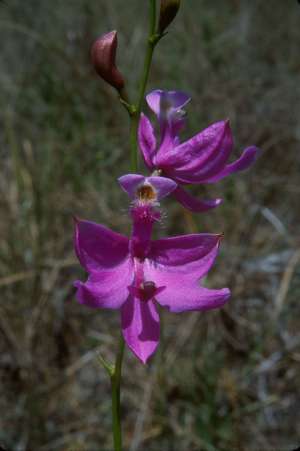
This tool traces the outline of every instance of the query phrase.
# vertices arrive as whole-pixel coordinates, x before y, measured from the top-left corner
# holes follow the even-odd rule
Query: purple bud
[[[158,30],[160,34],[162,34],[172,22],[176,16],[180,7],[180,1],[182,0],[161,0],[160,13]]]
[[[117,68],[115,63],[116,59],[117,41],[117,31],[112,31],[99,37],[92,45],[90,54],[91,56],[91,61],[98,75],[102,78],[108,83],[119,91],[123,88],[125,83],[122,75]]]

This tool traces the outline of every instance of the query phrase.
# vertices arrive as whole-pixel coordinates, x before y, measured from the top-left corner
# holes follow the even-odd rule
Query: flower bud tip
[[[99,76],[112,86],[119,91],[123,88],[125,83],[122,75],[119,71],[116,66],[117,37],[117,31],[114,30],[99,37],[92,45],[90,53],[92,63],[95,69]]]
[[[180,4],[181,0],[161,0],[160,13],[158,31],[162,35],[167,28],[171,23],[172,23],[176,16],[180,7]]]

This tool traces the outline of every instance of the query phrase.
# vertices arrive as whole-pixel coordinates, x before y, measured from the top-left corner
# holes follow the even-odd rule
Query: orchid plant
[[[142,109],[154,49],[175,17],[180,7],[180,0],[161,0],[159,14],[157,10],[157,0],[150,0],[150,27],[144,64],[137,102],[132,103],[127,92],[123,75],[116,66],[117,32],[113,31],[102,36],[96,40],[91,49],[92,64],[99,75],[118,91],[120,101],[127,110],[130,118],[131,172],[118,178],[119,185],[130,197],[129,215],[132,222],[132,232],[129,238],[91,221],[75,219],[74,246],[79,262],[88,274],[87,281],[75,281],[77,301],[87,307],[120,310],[122,334],[115,364],[108,363],[101,356],[101,360],[111,379],[114,450],[121,451],[122,447],[120,404],[121,371],[125,344],[144,365],[155,352],[159,342],[160,331],[158,305],[176,313],[187,311],[209,310],[223,306],[231,296],[229,288],[209,289],[199,284],[215,262],[222,236],[217,234],[199,233],[151,240],[153,227],[159,223],[162,216],[160,202],[168,195],[172,196],[187,209],[194,212],[202,212],[218,206],[223,199],[201,200],[193,197],[182,187],[191,184],[214,183],[233,173],[247,169],[257,157],[258,150],[255,146],[248,147],[236,161],[228,164],[228,160],[233,147],[233,138],[228,120],[216,122],[185,142],[180,142],[180,132],[185,124],[185,107],[191,98],[184,92],[156,90],[146,95],[146,102],[157,118],[160,136],[156,138],[153,126]],[[150,174],[146,176],[137,173],[138,149]]]

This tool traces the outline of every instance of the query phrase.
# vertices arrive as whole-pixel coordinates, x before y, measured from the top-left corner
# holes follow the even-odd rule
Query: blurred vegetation
[[[299,193],[300,87],[299,83],[300,7],[296,1],[190,0],[185,2],[167,37],[160,43],[155,55],[149,88],[181,89],[191,93],[193,100],[189,107],[187,137],[214,121],[229,117],[236,137],[235,157],[247,146],[254,143],[264,150],[252,170],[213,186],[195,188],[198,196],[222,195],[226,201],[216,211],[190,219],[170,200],[164,204],[167,215],[159,235],[197,231],[225,232],[221,254],[207,282],[215,287],[229,286],[233,293],[231,302],[223,311],[174,315],[163,311],[164,335],[159,353],[148,367],[143,367],[128,351],[125,358],[122,401],[126,450],[132,451],[153,450],[222,450],[294,449],[300,442],[300,430],[296,420],[300,410],[299,386],[300,346],[299,298],[300,286]],[[113,28],[119,31],[118,64],[127,78],[130,89],[134,91],[142,61],[147,13],[146,2],[117,0],[37,1],[3,0],[0,4],[0,102],[1,177],[0,182],[0,281],[1,293],[0,316],[0,445],[13,451],[86,451],[111,449],[110,389],[106,374],[98,364],[97,351],[113,358],[119,326],[117,312],[91,311],[75,303],[72,281],[85,277],[74,257],[72,246],[72,214],[103,223],[127,234],[131,228],[127,216],[128,200],[118,187],[115,178],[129,171],[128,120],[112,89],[97,78],[89,64],[88,48],[96,36]]]

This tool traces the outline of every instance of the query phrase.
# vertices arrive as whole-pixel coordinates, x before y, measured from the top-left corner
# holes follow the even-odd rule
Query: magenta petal
[[[157,265],[167,266],[177,271],[191,273],[191,268],[190,264],[195,263],[195,269],[197,273],[197,278],[203,277],[208,272],[214,261],[217,255],[219,245],[222,235],[212,234],[189,234],[191,235],[186,235],[156,240],[152,241],[149,257]]]
[[[84,283],[77,281],[73,284],[76,286],[77,290],[76,296],[79,302],[92,308],[100,308],[117,309],[121,307],[126,300],[129,294],[128,286],[129,286],[133,283],[134,273],[133,263],[130,257],[124,261],[124,262],[112,269],[103,271],[95,272],[90,275],[88,281]]]
[[[140,360],[145,364],[149,358],[155,351],[158,345],[159,339],[159,316],[157,312],[156,307],[153,301],[142,301],[135,297],[129,296],[126,302],[122,307],[121,312],[123,335],[126,342],[129,347]]]
[[[118,181],[122,189],[128,194],[131,199],[134,199],[136,196],[138,187],[143,184],[146,178],[144,176],[137,174],[128,174],[119,178]]]
[[[199,200],[194,197],[187,192],[182,187],[178,186],[172,193],[177,200],[179,202],[187,209],[193,212],[204,212],[213,208],[215,208],[222,203],[222,199],[219,198],[211,200]]]
[[[251,147],[246,148],[238,160],[228,165],[226,165],[224,169],[214,176],[209,178],[204,181],[206,183],[214,183],[235,172],[246,170],[250,165],[254,163],[260,151],[261,150],[254,146],[249,146]]]
[[[154,281],[159,290],[156,291],[155,297],[158,303],[167,308],[172,312],[179,312],[193,310],[205,310],[220,307],[227,301],[230,295],[229,289],[211,290],[201,287],[198,280],[207,274],[213,264],[217,254],[220,237],[217,235],[200,234],[187,236],[170,238],[156,241],[152,245],[151,252],[148,259],[145,260],[144,267],[144,276],[146,280]]]
[[[159,200],[165,197],[176,189],[177,185],[177,183],[169,178],[157,176],[152,176],[146,178],[147,183],[150,183],[155,189],[157,193],[157,200]]]
[[[155,176],[145,177],[141,175],[135,174],[128,174],[123,176],[118,179],[120,185],[124,191],[128,194],[130,198],[135,199],[138,195],[138,189],[143,186],[151,186],[153,189],[155,197],[156,198],[152,200],[158,200],[158,201],[176,189],[177,185],[174,181],[168,178],[164,177]]]
[[[92,272],[104,270],[112,268],[120,264],[128,257],[129,249],[129,242],[128,238],[120,234],[116,233],[101,225],[89,221],[75,220],[75,224],[74,243],[77,256],[81,264],[87,272]]]
[[[226,303],[230,296],[230,291],[227,287],[219,290],[211,290],[200,286],[196,284],[193,285],[188,283],[186,284],[184,280],[180,281],[174,274],[171,274],[171,278],[164,277],[168,285],[166,290],[162,290],[156,297],[157,301],[161,306],[166,307],[172,312],[177,313],[187,311],[208,310],[221,307]]]
[[[154,281],[157,287],[163,287],[167,284],[167,280],[164,280],[164,273],[168,277],[172,275],[193,284],[199,279],[205,276],[211,268],[217,255],[221,236],[210,234],[195,234],[163,239],[152,242],[151,249],[149,253],[149,259],[145,260],[144,271],[145,280]]]
[[[149,107],[156,115],[159,115],[160,109],[160,103],[163,92],[162,90],[155,90],[151,92],[146,96],[146,100]]]
[[[150,171],[151,170],[154,169],[153,160],[156,150],[157,145],[153,127],[151,123],[147,117],[142,113],[139,124],[138,133],[138,140],[140,149],[146,165]]]
[[[181,109],[187,105],[190,102],[191,98],[189,95],[184,92],[180,91],[168,91],[167,94],[166,99],[170,106],[175,109]]]
[[[158,116],[161,114],[161,107],[163,101],[171,109],[180,109],[184,107],[190,100],[190,96],[183,92],[177,91],[171,91],[155,90],[146,95],[146,100],[151,110]]]
[[[159,150],[156,157],[158,166],[164,169],[167,174],[176,180],[177,176],[186,179],[189,183],[191,177],[195,176],[204,178],[208,173],[211,177],[216,171],[222,169],[227,161],[232,150],[233,140],[230,126],[228,121],[220,121],[211,125],[187,141],[174,148],[170,148],[167,152],[163,148],[163,152]]]

